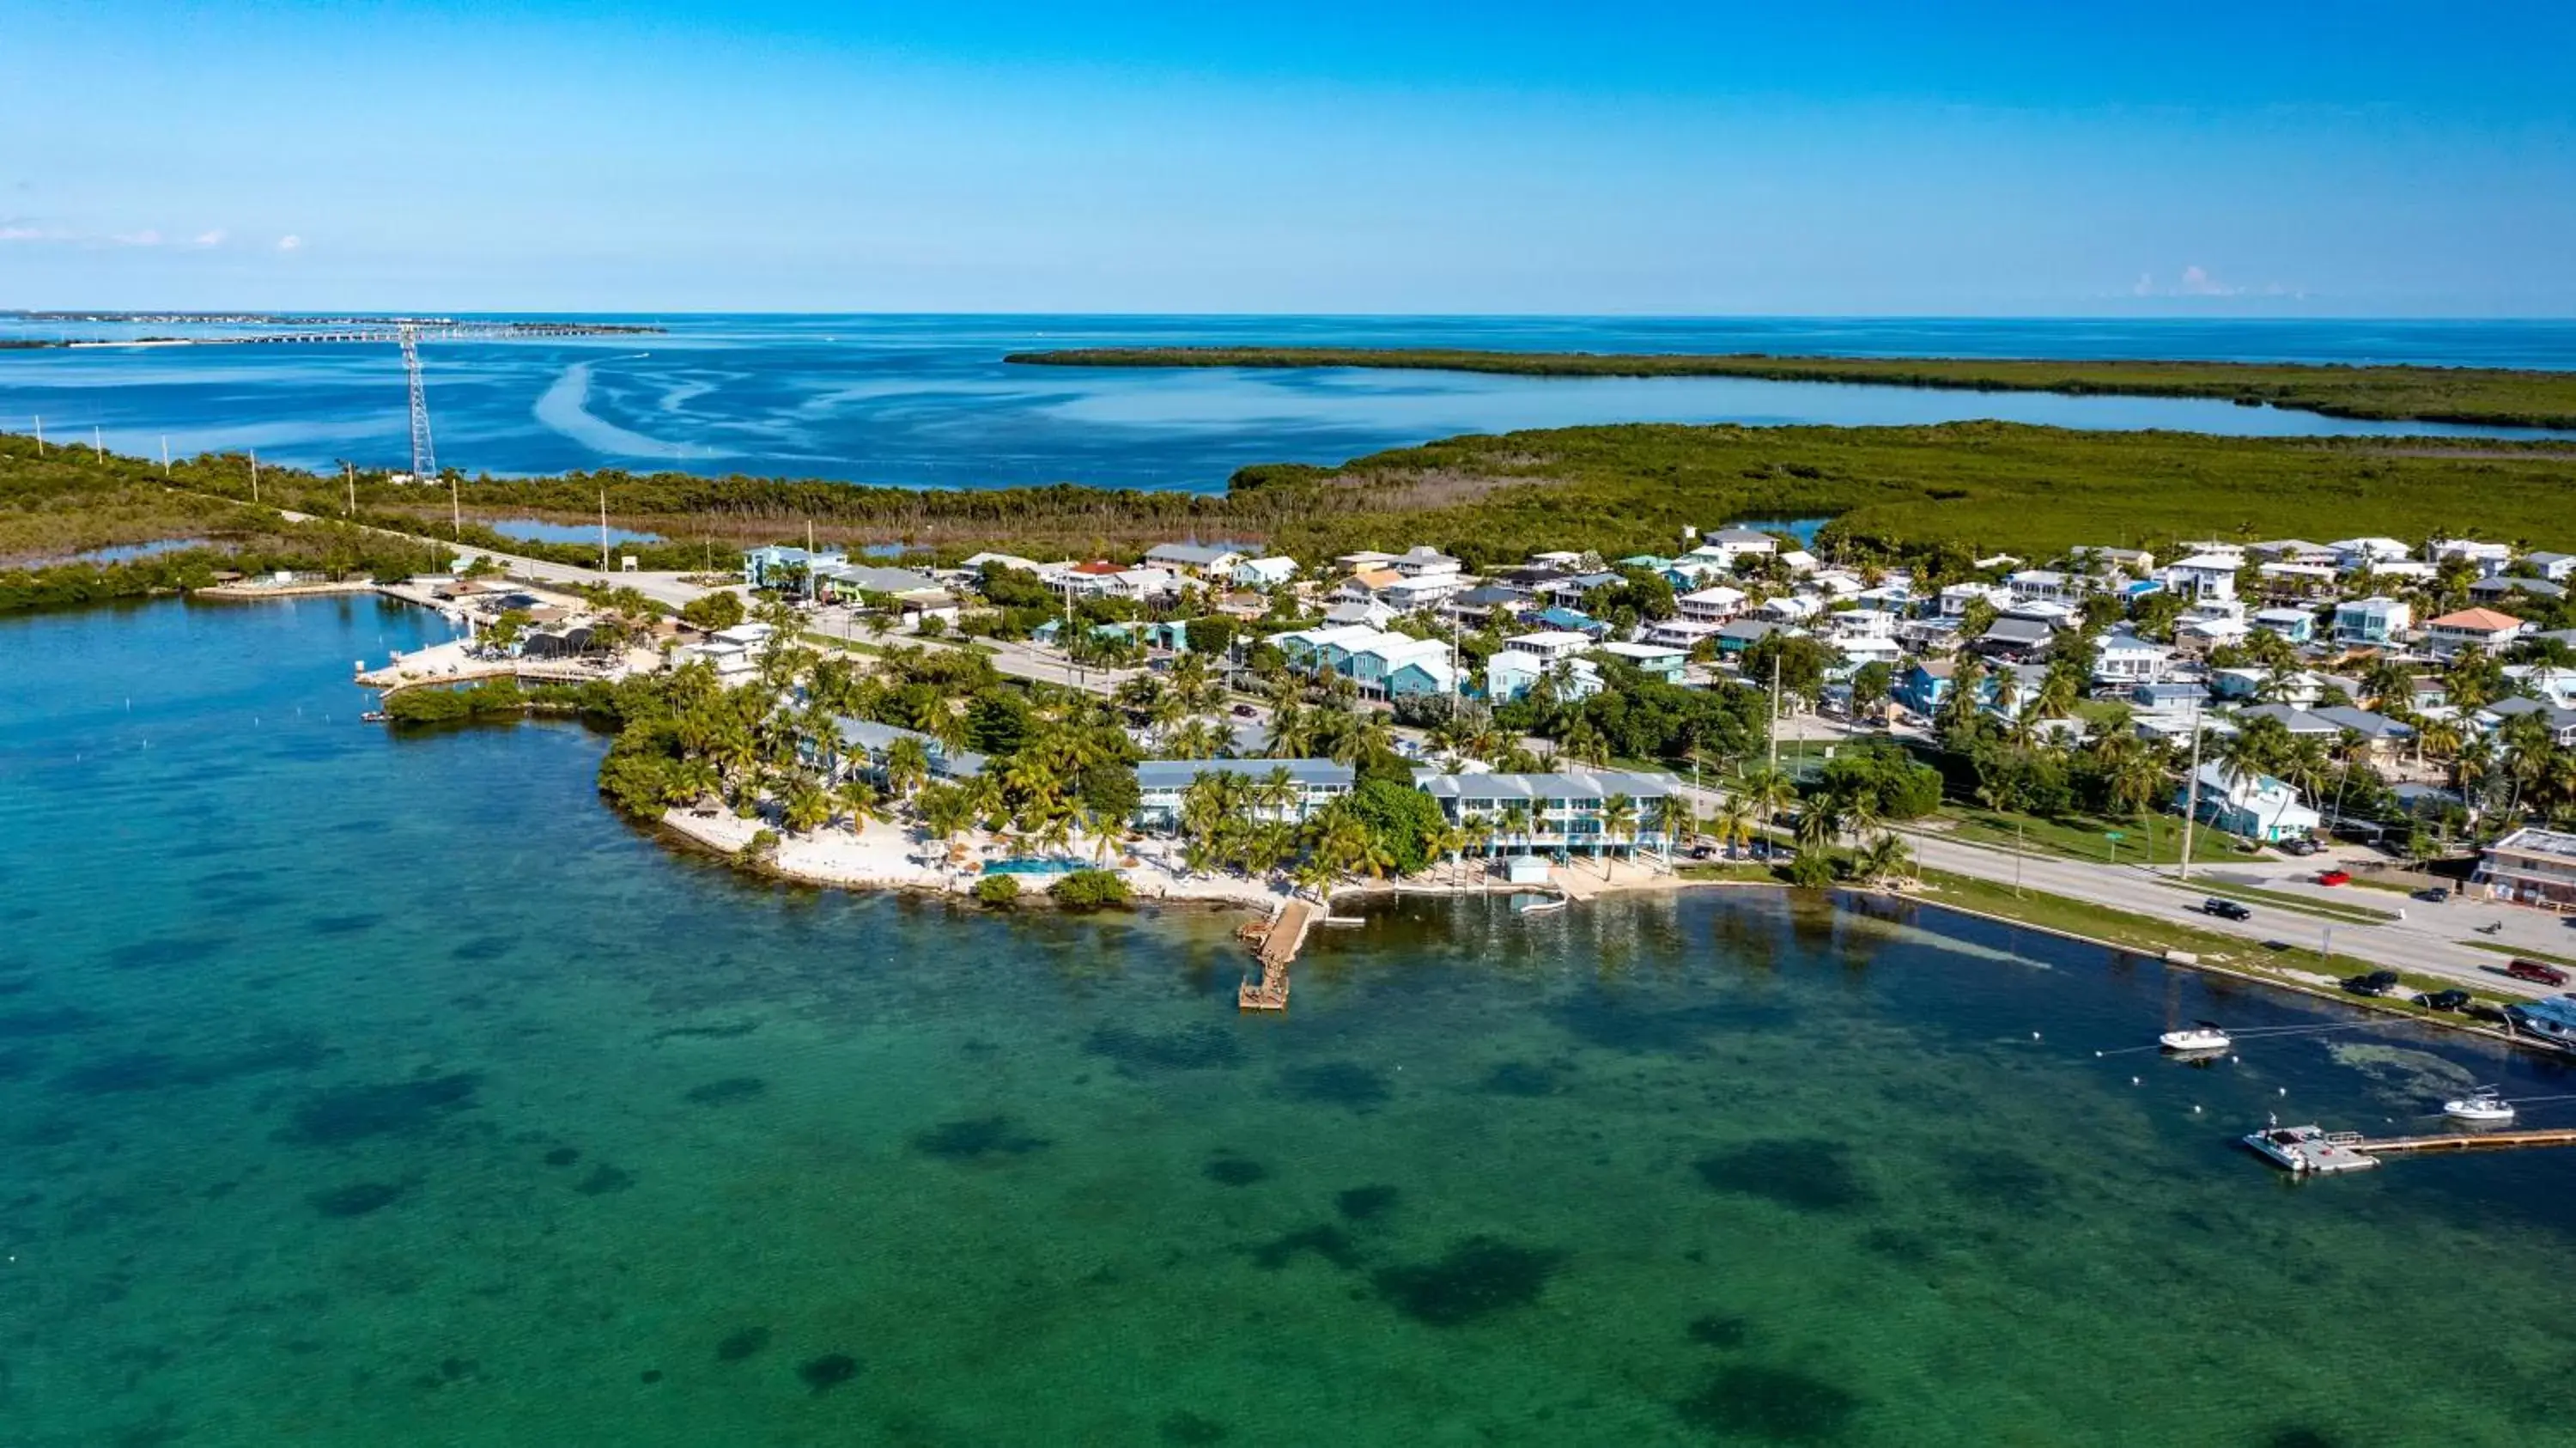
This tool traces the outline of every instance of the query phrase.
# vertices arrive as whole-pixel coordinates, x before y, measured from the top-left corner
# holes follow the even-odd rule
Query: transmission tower
[[[403,323],[398,329],[398,340],[408,379],[412,477],[419,484],[435,480],[437,471],[429,417],[425,399],[422,368],[417,347],[417,326]]]

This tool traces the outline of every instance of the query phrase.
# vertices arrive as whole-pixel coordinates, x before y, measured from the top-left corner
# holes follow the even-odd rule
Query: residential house
[[[2484,850],[2470,881],[2488,898],[2560,909],[2576,907],[2576,834],[2531,827],[2518,828]]]
[[[1793,632],[1783,625],[1768,620],[1740,618],[1720,626],[1716,636],[1716,647],[1721,656],[1738,656],[1759,641],[1776,633]]]
[[[1398,572],[1408,578],[1456,577],[1463,571],[1462,561],[1426,545],[1418,545],[1397,556],[1390,565]]]
[[[2024,569],[2011,574],[2003,581],[2016,602],[2043,601],[2057,603],[2078,602],[2083,591],[2080,582],[2060,571],[2039,569]]]
[[[2070,559],[2078,569],[2102,577],[2123,576],[2133,579],[2143,579],[2151,576],[2154,566],[2153,555],[2146,550],[2092,545],[2084,545],[2070,550]]]
[[[2511,605],[2523,599],[2559,600],[2566,597],[2568,590],[2560,584],[2543,579],[2509,575],[2497,575],[2481,579],[2468,588],[2469,597],[2478,603]]]
[[[1500,853],[1557,852],[1595,853],[1625,847],[1661,850],[1667,843],[1655,825],[1657,803],[1674,793],[1675,785],[1659,777],[1606,771],[1579,774],[1425,773],[1417,773],[1417,786],[1440,806],[1444,818],[1455,827],[1480,819],[1497,824],[1517,815],[1524,827],[1509,836],[1496,835],[1493,846]],[[1604,814],[1609,800],[1624,796],[1635,813],[1632,826],[1615,834],[1605,827]]]
[[[2027,662],[2045,656],[2052,644],[2056,632],[2046,624],[2028,619],[2000,618],[1973,644],[1977,651],[1990,657],[2013,662]]]
[[[1324,620],[1327,625],[1341,627],[1362,625],[1377,629],[1385,629],[1398,615],[1395,609],[1379,598],[1336,603],[1325,609]]]
[[[1687,653],[1684,649],[1651,643],[1611,642],[1601,645],[1597,651],[1661,681],[1679,683],[1687,661]]]
[[[1507,649],[1532,655],[1549,661],[1576,657],[1592,647],[1593,639],[1585,633],[1572,631],[1540,631],[1507,638],[1504,642]]]
[[[1822,565],[1815,555],[1805,549],[1792,549],[1778,555],[1783,565],[1793,573],[1805,574],[1814,572]]]
[[[1232,582],[1236,587],[1266,592],[1288,585],[1296,576],[1300,568],[1294,559],[1285,555],[1240,560],[1233,569]]]
[[[2164,678],[2171,668],[2174,656],[2172,649],[2122,629],[2103,635],[2098,644],[2091,679],[2096,685],[2109,686],[2152,684]]]
[[[1609,625],[1576,609],[1552,606],[1540,610],[1526,620],[1546,631],[1579,633],[1589,638],[1600,639],[1609,633]]]
[[[1737,616],[1745,609],[1748,596],[1743,590],[1720,585],[1677,596],[1675,603],[1680,617],[1694,622],[1721,624]]]
[[[2382,595],[2375,595],[2366,598],[2341,602],[2335,607],[2332,630],[2335,641],[2345,644],[2385,647],[2395,644],[2413,623],[2411,605],[2404,601]]]
[[[713,632],[701,641],[683,645],[673,652],[674,664],[703,662],[711,667],[719,681],[728,686],[743,682],[757,673],[760,655],[774,630],[766,623],[747,622]]]
[[[2342,725],[2304,707],[2281,704],[2257,704],[2238,709],[2233,716],[2240,729],[2251,720],[2266,718],[2278,721],[2293,738],[2319,738],[2331,741],[2341,735]]]
[[[2383,765],[2395,763],[2405,752],[2415,738],[2415,731],[2412,727],[2375,712],[2348,705],[2322,707],[2314,711],[2315,716],[2335,725],[2339,732],[2359,735],[2367,747],[2367,752],[2375,763]]]
[[[1525,599],[1512,588],[1487,583],[1452,595],[1441,602],[1440,611],[1461,625],[1500,625],[1515,619]]]
[[[2407,544],[2394,538],[2377,536],[2346,539],[2326,545],[2339,565],[2348,571],[2371,569],[2408,559],[2413,551]]]
[[[1960,583],[1946,586],[1939,591],[1937,609],[1941,616],[1955,618],[1964,615],[1972,604],[1981,600],[1999,609],[2013,602],[2011,590],[1993,585],[1974,583]]]
[[[2169,712],[2185,710],[2207,696],[2207,687],[2203,681],[2167,678],[2162,680],[2140,682],[2129,691],[2126,698],[2134,708],[2145,711]]]
[[[1354,573],[1390,567],[1399,555],[1368,550],[1338,556],[1334,562],[1343,573]]]
[[[1201,579],[1221,582],[1232,581],[1236,569],[1247,560],[1247,555],[1238,547],[1226,544],[1165,543],[1150,548],[1145,555],[1145,563]]]
[[[2576,554],[2542,551],[2535,551],[2524,556],[2521,562],[2539,577],[2551,582],[2564,584],[2576,578]]]
[[[1704,643],[1714,648],[1714,640],[1723,631],[1724,624],[1678,617],[1648,624],[1642,642],[1681,649],[1687,653],[1696,652]]]
[[[1549,657],[1511,647],[1490,656],[1485,667],[1485,695],[1494,704],[1511,702],[1528,694],[1542,679],[1552,680],[1556,696],[1562,700],[1582,700],[1599,693],[1603,686],[1598,668],[1587,659],[1569,656]]]
[[[2225,554],[2204,552],[2187,557],[2167,567],[2162,576],[2167,589],[2195,601],[2209,600],[2218,601],[2231,600],[2236,597],[2236,578],[2242,560]]]
[[[2529,625],[2514,616],[2486,608],[2469,608],[2433,619],[2426,625],[2426,647],[2437,657],[2450,658],[2473,646],[2493,652],[2503,649],[2528,630]]]
[[[2498,700],[2479,711],[2478,721],[2491,730],[2500,729],[2507,721],[2527,715],[2539,717],[2543,722],[2552,744],[2560,746],[2576,745],[2576,711],[2543,700],[2517,695]]]
[[[1400,634],[1381,633],[1373,640],[1348,647],[1342,672],[1353,681],[1362,697],[1376,699],[1394,698],[1399,674],[1410,692],[1422,694],[1455,692],[1456,677],[1450,663],[1451,646],[1441,639],[1416,639]]]
[[[743,556],[743,569],[747,583],[754,589],[774,589],[791,588],[801,592],[810,589],[811,576],[821,568],[841,566],[847,562],[847,554],[840,550],[817,550],[774,545],[746,550]]]
[[[1955,668],[1953,661],[1946,659],[1918,659],[1900,671],[1891,689],[1891,697],[1902,707],[1927,719],[1932,717],[1952,690]]]
[[[2252,615],[2252,627],[2273,633],[2294,644],[2304,645],[2312,641],[2315,633],[2315,617],[2310,611],[2294,608],[2275,607],[2258,610]]]
[[[2449,559],[2458,558],[2474,565],[2480,577],[2491,577],[2505,571],[2512,562],[2513,550],[2510,544],[2453,538],[2435,538],[2428,541],[2424,550],[2424,561],[2437,566]]]
[[[2222,764],[2204,763],[2198,773],[2198,805],[2200,821],[2225,832],[2268,844],[2311,835],[2323,821],[2321,815],[2300,802],[2295,788],[2266,774],[2231,780]],[[2187,805],[2187,793],[2178,789],[2175,800],[2178,809]]]
[[[1141,828],[1167,830],[1177,826],[1186,791],[1202,777],[1220,774],[1237,776],[1256,787],[1246,817],[1259,822],[1301,822],[1354,789],[1355,768],[1327,758],[1267,759],[1145,760],[1136,765],[1140,799],[1133,822]],[[1275,799],[1262,799],[1262,788],[1284,772],[1288,787]]]

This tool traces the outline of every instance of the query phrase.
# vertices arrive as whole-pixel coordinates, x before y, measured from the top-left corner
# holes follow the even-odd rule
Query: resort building
[[[872,721],[843,716],[834,722],[842,745],[839,757],[831,763],[835,778],[864,775],[882,782],[889,752],[897,741],[909,739],[921,744],[933,780],[956,781],[980,777],[987,762],[984,755],[962,750],[953,750],[930,734]]]
[[[2470,882],[2490,898],[2557,909],[2576,907],[2576,834],[2527,827],[2516,830],[2485,849]]]
[[[1247,817],[1264,822],[1301,822],[1334,801],[1351,793],[1356,776],[1353,766],[1322,758],[1266,759],[1149,760],[1137,764],[1140,802],[1133,821],[1142,828],[1167,830],[1176,826],[1186,791],[1201,777],[1212,774],[1236,775],[1253,787]]]
[[[1658,826],[1659,802],[1674,793],[1672,783],[1655,777],[1604,771],[1584,774],[1447,774],[1425,771],[1417,774],[1416,784],[1439,804],[1445,819],[1462,828],[1477,820],[1488,821],[1494,830],[1488,849],[1496,853],[1596,853],[1626,847],[1661,851],[1668,843]],[[1611,800],[1624,796],[1634,816],[1627,828],[1612,832],[1604,818]]]

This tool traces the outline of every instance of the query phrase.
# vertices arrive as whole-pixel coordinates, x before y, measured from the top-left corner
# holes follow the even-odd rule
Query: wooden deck
[[[1292,898],[1262,933],[1256,957],[1262,969],[1258,980],[1245,980],[1238,989],[1239,1010],[1285,1010],[1289,993],[1288,968],[1298,954],[1306,935],[1324,910],[1306,899]]]

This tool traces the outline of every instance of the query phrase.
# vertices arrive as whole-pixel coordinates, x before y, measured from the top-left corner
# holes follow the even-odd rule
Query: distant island
[[[1755,354],[1613,354],[1485,351],[1457,349],[1309,347],[1143,347],[1047,350],[1009,354],[1005,361],[1025,365],[1146,368],[1213,367],[1273,369],[1378,368],[1576,377],[1724,377],[1962,390],[2214,399],[2357,419],[2576,430],[2576,373],[2531,370],[2175,361],[1804,357]]]

